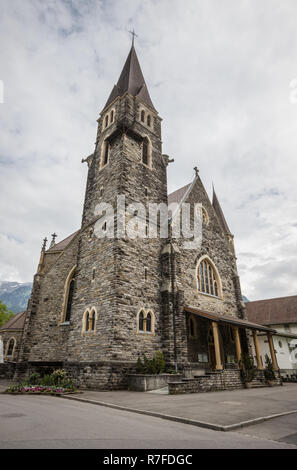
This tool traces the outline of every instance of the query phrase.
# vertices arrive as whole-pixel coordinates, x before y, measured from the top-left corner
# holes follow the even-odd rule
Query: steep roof
[[[215,192],[214,187],[213,190],[213,198],[212,205],[218,218],[220,224],[224,232],[230,235],[231,235],[228,225],[225,218],[221,207]]]
[[[145,82],[135,50],[133,43],[132,46],[124,66],[117,83],[113,88],[111,93],[104,107],[104,109],[115,100],[114,99],[122,95],[127,92],[133,96],[138,96],[145,103],[152,108],[155,109],[152,102]]]
[[[66,238],[58,243],[54,244],[52,247],[45,251],[48,253],[48,252],[57,251],[62,251],[68,246],[79,231],[79,230],[70,235]]]
[[[26,316],[26,311],[24,311],[17,314],[13,317],[8,320],[5,324],[0,327],[0,331],[6,330],[8,329],[10,330],[23,329]]]
[[[177,203],[179,204],[182,200],[192,183],[190,183],[185,186],[173,192],[168,195],[168,205],[172,203]]]
[[[290,296],[286,297],[276,298],[271,299],[247,302],[246,304],[246,310],[247,316],[250,321],[255,321],[265,325],[279,325],[285,323],[297,323],[297,296]]]

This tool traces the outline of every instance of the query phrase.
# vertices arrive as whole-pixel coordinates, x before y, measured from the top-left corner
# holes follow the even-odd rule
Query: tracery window
[[[217,297],[221,296],[219,294],[218,279],[214,268],[210,262],[206,259],[203,259],[198,267],[198,288],[200,292],[208,294]]]
[[[155,322],[154,317],[154,313],[150,310],[148,311],[144,309],[139,312],[139,313],[137,317],[137,329],[139,333],[146,333],[153,334],[154,332],[154,326]]]

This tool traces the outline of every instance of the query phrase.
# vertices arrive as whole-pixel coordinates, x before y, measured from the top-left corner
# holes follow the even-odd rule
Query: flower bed
[[[15,385],[13,386],[8,388],[4,393],[16,394],[42,394],[59,395],[69,393],[73,393],[78,392],[74,389],[67,388],[52,386],[30,385]]]
[[[52,374],[41,377],[39,374],[35,373],[31,375],[28,380],[19,384],[11,386],[3,393],[16,394],[38,394],[55,395],[57,396],[72,393],[77,393],[77,389],[73,384],[71,380],[67,376],[65,369],[57,369]]]

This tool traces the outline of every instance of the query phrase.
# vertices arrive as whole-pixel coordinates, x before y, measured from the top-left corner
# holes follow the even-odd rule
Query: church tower
[[[160,276],[161,269],[160,262],[163,240],[158,237],[150,238],[146,226],[149,203],[167,204],[166,160],[162,155],[161,130],[161,119],[152,102],[139,63],[133,43],[117,83],[113,88],[98,120],[98,129],[94,153],[87,158],[88,174],[78,251],[67,356],[68,361],[95,363],[99,361],[107,368],[112,367],[113,371],[136,362],[139,355],[146,354],[150,356],[161,347]],[[142,212],[137,224],[133,224],[133,211],[130,205],[140,203],[146,210],[146,214]],[[107,204],[114,210],[114,217],[107,217],[107,211],[102,211],[100,204]],[[124,229],[125,223],[130,232],[128,237]]]

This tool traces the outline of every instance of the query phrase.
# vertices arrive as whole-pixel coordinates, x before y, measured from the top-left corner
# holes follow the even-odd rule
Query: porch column
[[[212,322],[212,327],[214,342],[215,353],[216,359],[216,370],[222,370],[223,368],[223,366],[221,362],[220,347],[219,341],[218,326],[217,322]]]
[[[255,330],[252,331],[254,344],[256,355],[257,361],[257,365],[259,370],[263,370],[263,366],[261,362],[261,358],[259,344],[258,340],[257,331]]]
[[[271,358],[274,370],[277,371],[279,370],[275,354],[274,348],[273,341],[271,333],[267,333],[267,336],[269,344]]]
[[[238,363],[240,363],[241,359],[241,346],[240,342],[239,331],[238,327],[233,327],[234,329],[233,328],[235,338],[236,354]]]

